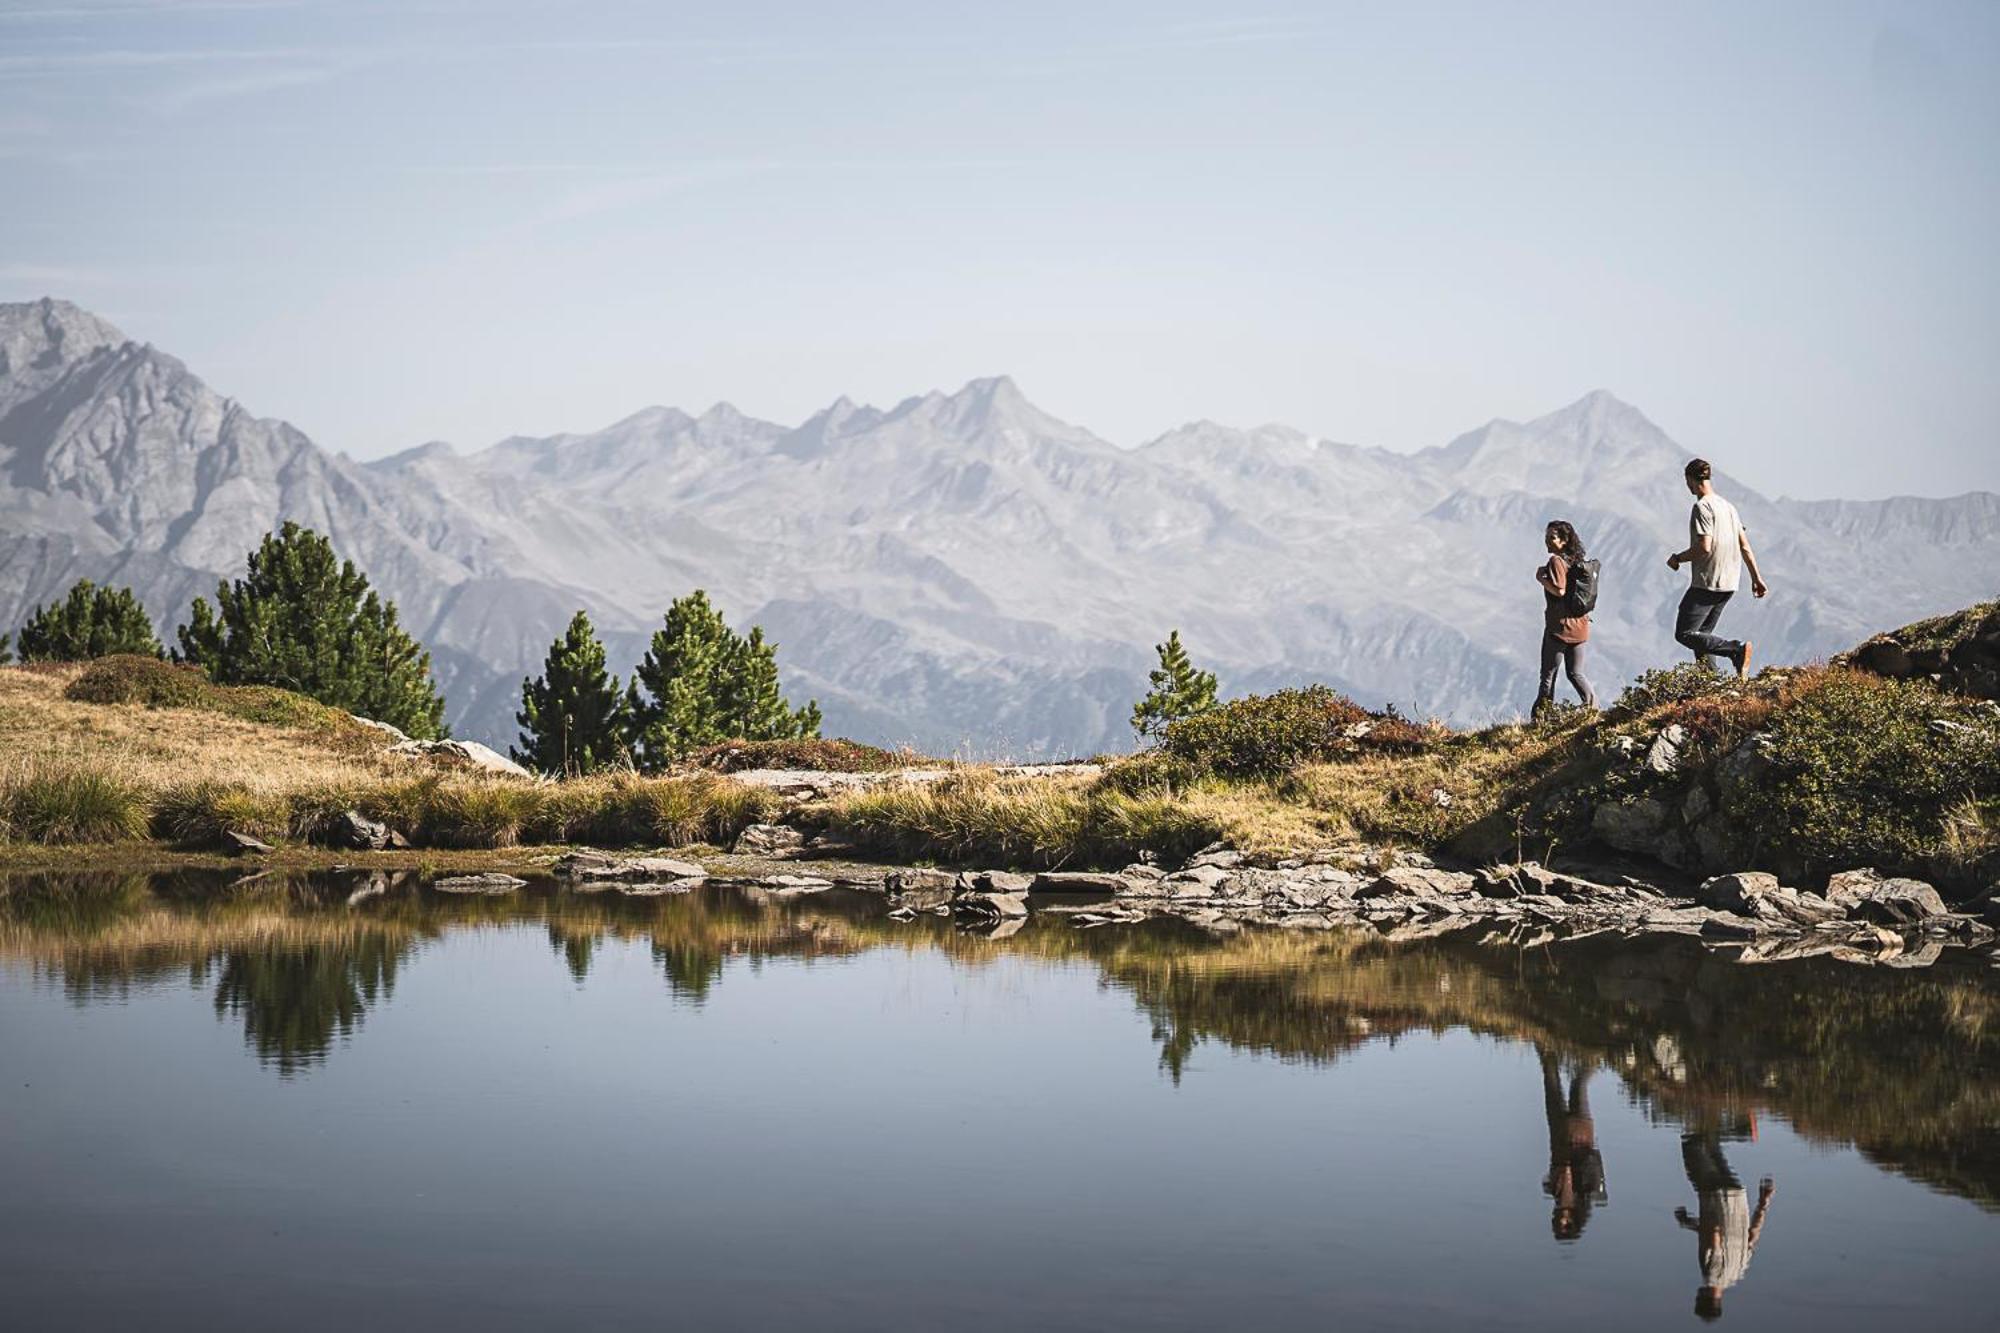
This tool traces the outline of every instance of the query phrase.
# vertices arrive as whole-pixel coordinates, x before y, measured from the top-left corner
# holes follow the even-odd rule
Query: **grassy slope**
[[[1589,847],[1596,806],[1651,801],[1681,811],[1697,786],[1730,814],[1707,825],[1708,859],[1808,875],[1872,862],[1977,888],[2000,867],[2000,711],[1914,681],[1885,680],[1848,669],[1769,670],[1745,685],[1684,668],[1650,675],[1608,712],[1465,733],[1369,714],[1325,690],[1239,702],[1170,735],[1163,748],[1115,762],[1101,776],[1020,777],[964,766],[942,781],[849,793],[791,816],[877,856],[994,865],[1117,866],[1149,854],[1168,864],[1218,838],[1271,858],[1362,840],[1496,860]],[[321,838],[330,819],[351,808],[390,824],[423,849],[487,849],[574,843],[663,846],[726,842],[745,824],[780,813],[775,796],[712,773],[646,779],[629,775],[544,783],[422,770],[342,714],[280,691],[228,689],[145,659],[113,659],[90,667],[0,668],[0,860],[22,865],[44,844],[115,843],[212,848],[225,828],[299,846]],[[1633,758],[1674,725],[1686,736],[1678,772],[1662,778]],[[1724,770],[1749,744],[1760,757],[1752,780],[1738,782]],[[887,757],[858,749],[828,766],[874,767]]]

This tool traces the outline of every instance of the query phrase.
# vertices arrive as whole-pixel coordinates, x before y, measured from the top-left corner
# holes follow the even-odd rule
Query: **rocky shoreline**
[[[1369,928],[1395,940],[1474,930],[1527,947],[1602,934],[1691,936],[1746,963],[1823,956],[1859,964],[1921,968],[1951,948],[1999,952],[2000,903],[1990,898],[1953,911],[1930,884],[1861,868],[1833,876],[1823,893],[1789,887],[1767,872],[1740,872],[1669,888],[1613,867],[1555,870],[1531,861],[1476,869],[1455,868],[1409,852],[1353,845],[1262,865],[1222,845],[1205,849],[1174,869],[1135,863],[1115,872],[956,870],[816,860],[797,831],[778,824],[747,829],[732,855],[708,861],[576,851],[556,860],[552,872],[572,891],[654,896],[725,885],[784,899],[841,888],[880,895],[893,919],[935,913],[998,936],[1011,933],[1037,913],[1059,917],[1077,928],[1171,917],[1217,933],[1259,927],[1299,930]],[[439,892],[508,893],[525,882],[510,875],[449,876],[431,884]]]

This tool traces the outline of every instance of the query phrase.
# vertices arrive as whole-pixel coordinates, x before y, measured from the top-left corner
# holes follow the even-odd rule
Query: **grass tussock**
[[[150,814],[148,793],[114,773],[81,765],[30,761],[0,775],[0,835],[8,840],[46,844],[119,842],[146,836]]]

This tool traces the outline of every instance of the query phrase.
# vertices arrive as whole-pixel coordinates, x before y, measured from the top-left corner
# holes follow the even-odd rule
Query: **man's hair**
[[[1709,481],[1712,476],[1712,468],[1707,460],[1699,458],[1694,458],[1687,463],[1685,470],[1686,477],[1694,481]]]

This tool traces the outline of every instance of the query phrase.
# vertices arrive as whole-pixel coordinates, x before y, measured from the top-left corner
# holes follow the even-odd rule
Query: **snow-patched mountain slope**
[[[1546,518],[1570,517],[1606,565],[1591,671],[1606,692],[1642,667],[1676,659],[1671,613],[1684,582],[1663,560],[1685,541],[1684,450],[1634,408],[1601,391],[1530,423],[1497,421],[1415,456],[1331,442],[1276,425],[1244,430],[1199,421],[1127,450],[1041,412],[1004,376],[878,408],[839,401],[792,429],[717,404],[699,415],[650,407],[597,432],[508,440],[469,454],[434,443],[364,466],[324,453],[288,425],[253,418],[166,356],[59,302],[0,308],[0,613],[15,620],[80,574],[134,583],[167,628],[275,522],[292,517],[327,531],[391,595],[433,649],[459,732],[509,740],[518,687],[574,607],[588,607],[626,670],[671,598],[703,586],[737,623],[761,622],[778,642],[789,690],[819,696],[833,730],[947,751],[1024,753],[1121,747],[1153,644],[1172,626],[1235,691],[1322,679],[1367,699],[1470,721],[1517,712],[1531,696],[1541,597],[1531,578]],[[1766,500],[1725,477],[1778,591],[1766,603],[1733,606],[1726,624],[1757,639],[1767,662],[1824,655],[1886,625],[1990,595],[2000,577],[2000,497],[1809,503]]]

